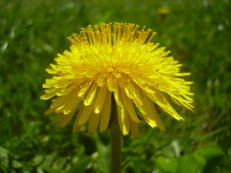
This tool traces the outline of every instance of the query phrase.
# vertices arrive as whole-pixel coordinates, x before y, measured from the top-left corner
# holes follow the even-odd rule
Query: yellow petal
[[[102,87],[105,83],[105,76],[106,78],[105,74],[101,74],[97,80],[98,81],[96,81],[99,87]]]
[[[145,92],[146,95],[155,103],[160,107],[167,113],[173,117],[178,120],[182,120],[183,118],[175,111],[167,100],[160,92],[156,92],[156,93],[152,95],[149,93]]]
[[[120,106],[121,107],[123,107],[122,100],[120,99],[122,99],[120,95],[119,94],[119,90],[115,92],[114,93],[114,97],[116,104]]]
[[[60,89],[54,88],[48,88],[50,89],[46,89],[45,92],[46,93],[54,93],[58,91]]]
[[[111,108],[111,92],[107,92],[104,105],[101,113],[100,128],[100,130],[101,132],[106,130],[108,126],[110,118]]]
[[[133,96],[134,101],[138,103],[140,105],[142,105],[143,104],[142,99],[142,94],[140,90],[133,82],[129,81],[127,84],[128,88],[129,88],[130,92]]]
[[[94,114],[90,115],[88,127],[88,131],[89,133],[93,133],[97,131],[95,130],[97,130],[100,118],[100,115],[98,114]]]
[[[108,90],[105,85],[101,87],[100,87],[98,92],[97,95],[94,105],[93,109],[94,111],[94,113],[99,114],[101,111],[103,107],[105,100]]]
[[[116,80],[113,78],[112,77],[111,75],[110,75],[107,80],[107,84],[109,91],[113,92],[117,90]]]
[[[127,85],[129,92],[129,93],[125,91],[126,95],[130,98],[130,97],[132,94],[132,98],[134,103],[138,109],[141,113],[144,113],[143,107],[142,104],[143,106],[142,98],[142,94],[139,87],[137,86],[132,82],[128,82]]]
[[[93,101],[98,88],[99,87],[95,84],[93,84],[93,85],[90,89],[87,95],[84,100],[84,104],[85,106],[89,106]]]
[[[127,123],[127,119],[126,121],[125,116],[129,116],[125,113],[125,111],[123,107],[120,107],[117,103],[117,114],[119,125],[123,135],[128,135],[129,133],[129,128]]]
[[[80,89],[77,95],[78,95],[78,97],[82,98],[86,93],[90,86],[91,86],[92,82],[88,82],[90,81],[87,82],[81,86],[80,85]]]
[[[133,121],[137,122],[138,124],[140,121],[136,114],[135,110],[134,105],[131,100],[127,97],[123,91],[121,91],[121,95],[122,99],[123,102],[125,107]]]
[[[148,97],[144,95],[143,100],[144,98],[144,106],[145,112],[148,114],[144,115],[144,116],[148,124],[150,124],[151,127],[155,127],[157,125],[160,129],[161,130],[165,130],[165,127],[162,121],[159,116],[159,115],[154,106],[154,105],[149,98],[146,98]]]
[[[55,93],[48,93],[46,94],[45,94],[41,96],[40,97],[41,100],[47,100],[55,96],[57,94]]]
[[[92,106],[93,108],[92,104],[89,106],[85,106],[83,105],[80,109],[79,113],[77,114],[78,120],[78,124],[81,125],[85,123],[88,119],[90,115],[92,112]]]
[[[73,129],[73,132],[79,132],[81,127],[82,126],[78,124],[78,117],[76,116]]]
[[[66,102],[63,112],[65,115],[66,115],[73,111],[73,109],[75,109],[78,105],[80,103],[80,99],[74,94],[73,93],[72,97],[70,97],[68,102]]]
[[[61,114],[56,116],[55,120],[57,125],[60,127],[65,127],[68,123],[73,117],[76,112],[76,110],[73,110],[70,114],[66,115]]]

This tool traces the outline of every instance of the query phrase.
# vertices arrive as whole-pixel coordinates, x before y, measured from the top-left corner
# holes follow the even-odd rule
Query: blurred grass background
[[[189,71],[193,74],[188,78],[194,81],[193,90],[195,94],[195,112],[190,112],[182,109],[178,110],[184,117],[186,121],[178,122],[163,115],[168,130],[164,132],[144,126],[141,127],[140,137],[136,139],[124,137],[123,160],[123,171],[128,173],[231,173],[231,96],[230,92],[231,86],[231,2],[227,0],[117,0],[33,0],[0,0],[0,173],[7,173],[94,173],[109,173],[110,137],[108,133],[89,135],[85,132],[72,135],[72,124],[61,130],[52,124],[49,117],[42,116],[49,103],[40,101],[39,97],[42,93],[41,85],[47,76],[45,70],[57,54],[70,46],[65,38],[74,32],[78,32],[80,27],[103,22],[130,22],[148,26],[158,33],[154,40],[172,51],[172,55],[184,65],[183,71]]]

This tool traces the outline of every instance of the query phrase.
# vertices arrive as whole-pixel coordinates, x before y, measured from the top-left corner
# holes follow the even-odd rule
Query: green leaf
[[[202,156],[207,159],[212,159],[212,158],[220,156],[224,154],[224,153],[221,148],[218,145],[214,144],[210,144],[212,145],[207,145],[200,148],[195,151],[195,153],[196,153]]]
[[[198,173],[202,172],[203,169],[206,163],[206,160],[199,156],[191,155],[186,155],[182,157],[179,160],[179,165],[177,173]]]
[[[176,173],[177,171],[178,166],[178,162],[176,158],[169,158],[159,157],[156,159],[156,163],[159,169],[164,172],[169,173]]]
[[[70,173],[85,173],[85,171],[91,159],[90,157],[85,157],[82,159],[77,163],[75,163],[77,164],[73,166],[75,167],[73,167],[67,172]]]

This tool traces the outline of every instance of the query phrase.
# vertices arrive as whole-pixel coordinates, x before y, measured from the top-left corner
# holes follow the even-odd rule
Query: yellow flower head
[[[88,130],[92,133],[98,129],[102,131],[106,130],[110,123],[111,115],[112,99],[115,99],[118,122],[123,135],[127,135],[130,131],[136,136],[138,132],[138,123],[143,121],[147,123],[152,127],[158,127],[162,130],[166,129],[158,113],[157,108],[161,109],[176,119],[181,121],[182,117],[174,110],[169,101],[171,100],[176,103],[189,109],[193,109],[190,88],[192,83],[181,78],[183,76],[189,75],[189,73],[181,73],[180,70],[181,65],[169,55],[169,51],[167,51],[157,43],[150,42],[155,34],[152,30],[134,24],[126,23],[115,23],[113,24],[103,24],[82,28],[79,34],[74,34],[67,39],[71,42],[70,51],[66,50],[55,58],[56,64],[51,64],[47,72],[51,74],[52,78],[47,79],[43,85],[45,89],[45,94],[40,97],[45,100],[53,98],[52,103],[46,113],[55,112],[57,115],[55,119],[59,126],[64,127],[75,115],[74,131],[78,131],[82,125],[88,122]]]

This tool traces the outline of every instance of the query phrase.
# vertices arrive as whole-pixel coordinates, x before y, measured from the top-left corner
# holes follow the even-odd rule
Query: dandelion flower
[[[120,129],[123,135],[131,133],[137,136],[139,123],[145,122],[152,127],[157,127],[162,130],[166,130],[157,109],[162,110],[177,120],[183,119],[175,110],[171,105],[173,102],[188,109],[193,110],[190,86],[192,82],[183,80],[182,76],[186,76],[190,74],[180,72],[181,64],[168,54],[171,53],[166,50],[157,43],[151,42],[156,33],[150,29],[129,23],[114,23],[112,24],[103,24],[92,26],[90,25],[85,28],[81,28],[80,33],[67,37],[71,44],[70,50],[66,50],[55,58],[56,63],[51,65],[46,71],[53,76],[46,80],[42,87],[45,88],[45,93],[40,99],[47,100],[52,98],[52,102],[46,114],[56,112],[55,122],[62,127],[66,126],[69,121],[74,118],[74,126],[73,131],[78,131],[86,123],[88,123],[88,130],[91,134],[96,131],[105,131],[110,125],[112,102],[114,98],[117,112],[117,117]]]

